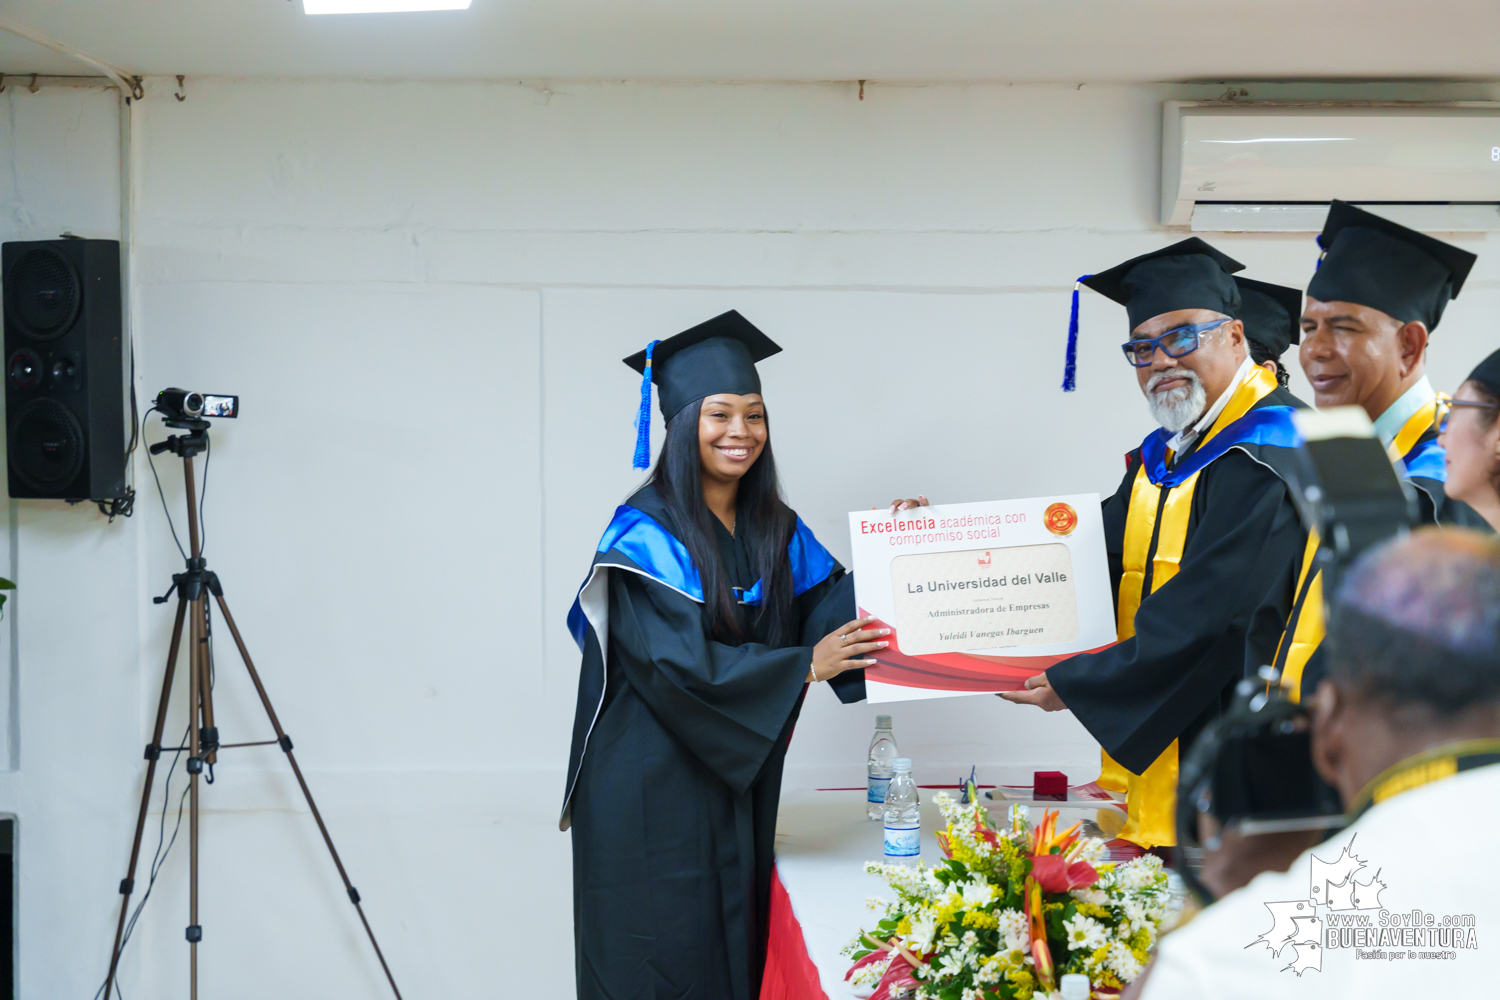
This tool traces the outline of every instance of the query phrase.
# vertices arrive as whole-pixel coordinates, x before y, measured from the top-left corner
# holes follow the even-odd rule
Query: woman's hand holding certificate
[[[887,647],[889,643],[881,638],[890,634],[890,628],[867,629],[863,627],[874,620],[868,617],[853,620],[830,633],[815,645],[808,677],[809,682],[826,681],[849,669],[875,666],[877,661],[859,657]]]

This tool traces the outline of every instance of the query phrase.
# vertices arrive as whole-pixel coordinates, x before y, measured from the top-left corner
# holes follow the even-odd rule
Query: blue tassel
[[[1072,293],[1070,319],[1065,361],[1065,370],[1062,388],[1064,392],[1073,392],[1076,388],[1076,372],[1079,319],[1079,296],[1082,282],[1093,275],[1082,275],[1075,283]]]
[[[641,385],[639,409],[636,422],[637,436],[632,468],[640,470],[648,469],[650,462],[651,392],[653,369],[652,358],[655,346],[661,341],[653,340],[646,349],[646,361]]]

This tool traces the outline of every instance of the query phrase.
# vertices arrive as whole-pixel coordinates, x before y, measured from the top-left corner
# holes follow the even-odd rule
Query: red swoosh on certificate
[[[895,627],[877,618],[866,628],[890,628],[889,647],[866,656],[877,660],[877,666],[864,669],[866,678],[882,683],[907,687],[960,692],[993,692],[1023,689],[1026,680],[1061,661],[1082,653],[1096,653],[1113,646],[1113,642],[1076,653],[1022,656],[998,656],[963,653],[939,653],[911,656],[900,652]],[[862,606],[859,610],[860,617],[870,616]]]

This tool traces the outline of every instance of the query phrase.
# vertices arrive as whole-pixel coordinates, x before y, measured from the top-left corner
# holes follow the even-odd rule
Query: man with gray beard
[[[1117,492],[1102,504],[1120,642],[1106,650],[1067,658],[1002,698],[1051,710],[1070,709],[1104,748],[1101,785],[1128,795],[1128,819],[1119,837],[1147,849],[1173,845],[1179,743],[1185,748],[1207,722],[1227,706],[1237,680],[1273,658],[1295,596],[1295,577],[1287,569],[1301,553],[1306,538],[1281,469],[1289,469],[1296,441],[1290,413],[1303,405],[1248,355],[1241,292],[1232,274],[1243,266],[1195,237],[1082,280],[1083,284],[1128,307],[1131,334],[1123,348],[1159,429],[1126,456],[1126,473]]]

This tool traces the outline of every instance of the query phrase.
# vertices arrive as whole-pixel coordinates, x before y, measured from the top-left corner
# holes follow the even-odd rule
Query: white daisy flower
[[[1106,963],[1109,968],[1116,973],[1123,982],[1129,983],[1137,977],[1142,970],[1142,966],[1128,947],[1122,942],[1116,941],[1110,945],[1108,956]]]
[[[925,913],[920,916],[912,918],[910,933],[905,936],[902,943],[909,949],[915,951],[918,955],[924,954],[932,949],[937,930],[935,915],[929,913]]]
[[[1108,932],[1104,925],[1092,918],[1081,914],[1077,914],[1064,923],[1070,951],[1083,950],[1092,951],[1103,946],[1108,939]]]
[[[985,906],[993,900],[996,887],[983,878],[979,877],[962,885],[961,897],[965,908],[979,908]]]

